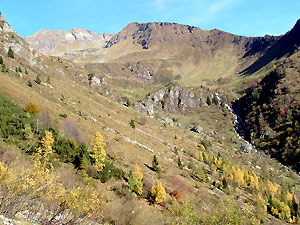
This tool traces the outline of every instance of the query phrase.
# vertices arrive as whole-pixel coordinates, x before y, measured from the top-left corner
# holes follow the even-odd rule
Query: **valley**
[[[298,116],[299,50],[299,20],[292,30],[283,36],[243,37],[216,30],[204,30],[192,26],[161,22],[149,23],[131,23],[117,34],[98,34],[79,28],[68,31],[40,31],[31,37],[21,38],[1,15],[0,20],[0,54],[2,59],[0,77],[1,116],[0,147],[0,194],[3,198],[9,194],[8,202],[20,198],[10,180],[5,180],[5,171],[28,171],[23,175],[37,181],[55,183],[62,193],[61,198],[49,191],[49,199],[37,192],[34,200],[27,193],[22,201],[32,203],[16,209],[16,213],[12,215],[8,210],[9,204],[0,204],[0,214],[25,224],[67,224],[68,219],[76,224],[270,224],[299,223],[300,178],[292,169],[299,170]],[[52,152],[49,157],[50,167],[39,167],[51,181],[41,180],[39,176],[34,177],[31,167],[36,162],[46,162],[45,140],[48,131],[53,133]],[[104,168],[97,170],[97,159],[93,158],[94,138],[97,131],[101,133],[105,145]],[[98,203],[97,207],[91,205],[88,212],[83,207],[90,204],[75,201],[72,196],[84,193]],[[235,129],[236,117],[231,110],[231,106],[244,122],[239,132],[245,139],[241,138]],[[41,111],[35,114],[27,108],[29,103],[36,104]],[[165,193],[161,200],[155,192],[155,188],[163,193],[162,188],[158,189],[160,182]],[[6,114],[10,109],[15,120],[10,120]],[[20,182],[23,178],[15,175],[11,179]],[[18,124],[23,127],[19,130],[12,128]],[[41,151],[39,161],[34,160]],[[6,101],[11,101],[18,106],[13,106]],[[78,205],[79,210],[75,210],[74,204]],[[40,214],[38,206],[44,209]]]

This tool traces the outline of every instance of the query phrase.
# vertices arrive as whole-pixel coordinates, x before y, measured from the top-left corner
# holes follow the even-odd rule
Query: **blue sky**
[[[151,0],[70,0],[2,0],[0,6],[0,10],[11,26],[23,37],[32,35],[40,29],[47,29],[68,30],[75,27],[88,29],[100,33],[106,32],[117,33],[130,22],[151,22],[155,21],[172,22],[196,26],[205,29],[213,29],[215,28],[235,34],[249,36],[279,35],[289,31],[300,17],[300,0]]]

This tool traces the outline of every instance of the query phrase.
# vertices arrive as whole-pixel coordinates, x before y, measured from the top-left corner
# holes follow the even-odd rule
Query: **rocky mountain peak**
[[[1,11],[0,14],[0,31],[7,32],[15,32],[11,26],[7,23],[6,19],[2,16]]]
[[[159,39],[165,40],[169,40],[170,36],[182,34],[190,34],[194,32],[194,30],[201,30],[201,29],[193,26],[185,25],[169,22],[154,22],[144,23],[134,22],[129,24],[121,31],[117,34],[107,43],[106,47],[108,48],[121,41],[131,38],[133,39],[133,41],[141,45],[145,49],[149,49],[151,42]]]
[[[74,28],[68,31],[64,30],[40,30],[32,36],[28,37],[25,37],[25,40],[34,48],[46,54],[53,54],[60,55],[60,49],[64,49],[63,53],[71,53],[74,49],[78,50],[78,47],[82,45],[103,45],[102,41],[105,43],[107,39],[111,38],[113,34],[106,33],[104,34],[99,34],[86,29]],[[75,48],[74,45],[78,45]],[[66,51],[65,49],[69,49]]]

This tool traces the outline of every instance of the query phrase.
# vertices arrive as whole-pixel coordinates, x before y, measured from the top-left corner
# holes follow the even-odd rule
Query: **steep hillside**
[[[285,56],[289,56],[295,53],[300,45],[300,38],[299,40],[300,32],[300,18],[296,23],[292,30],[288,32],[279,39],[272,47],[268,49],[264,55],[263,55],[256,61],[250,66],[243,71],[242,74],[244,74],[249,75],[254,73],[274,60],[274,61],[279,60],[283,57]]]
[[[245,71],[246,74],[250,75],[269,63],[274,63],[272,70],[264,77],[252,83],[252,86],[245,91],[245,95],[238,100],[234,104],[235,111],[239,114],[241,120],[239,129],[242,135],[247,139],[283,163],[292,167],[298,171],[300,170],[300,159],[298,138],[299,136],[299,105],[300,97],[299,93],[300,71],[300,65],[299,61],[300,55],[300,20],[298,20],[293,29],[280,38],[276,43],[267,50],[266,54],[260,58]]]
[[[257,152],[234,131],[234,116],[226,102],[226,98],[205,87],[195,88],[185,88],[173,83],[163,88],[159,86],[146,89],[137,97],[135,90],[128,90],[133,83],[123,83],[124,89],[120,88],[124,95],[134,98],[142,98],[145,104],[154,104],[153,115],[138,112],[127,100],[125,106],[109,99],[101,92],[109,92],[110,84],[122,81],[104,76],[104,80],[90,74],[85,68],[75,66],[58,57],[49,57],[30,48],[26,42],[10,29],[4,18],[1,16],[0,50],[2,69],[0,73],[0,127],[0,196],[8,204],[1,204],[0,213],[8,217],[21,218],[36,224],[58,224],[68,220],[80,224],[179,224],[225,224],[282,224],[288,222],[299,221],[299,177],[292,171],[280,165],[261,152]],[[125,64],[129,71],[144,71],[140,64]],[[248,154],[240,150],[247,149]],[[115,48],[121,42],[111,47]]]
[[[300,71],[300,65],[299,61],[300,53],[298,46],[294,46],[293,54],[276,62],[272,71],[261,80],[254,84],[247,90],[245,95],[234,104],[236,111],[242,119],[240,126],[240,132],[246,139],[254,143],[259,147],[283,163],[291,166],[298,171],[300,171],[299,136],[299,107],[300,97],[299,93]]]

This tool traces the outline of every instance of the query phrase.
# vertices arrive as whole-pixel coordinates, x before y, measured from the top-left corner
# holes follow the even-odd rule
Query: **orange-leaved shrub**
[[[30,113],[34,115],[38,115],[40,113],[40,109],[38,105],[34,103],[30,102],[28,103],[27,103],[25,107],[25,111]]]

